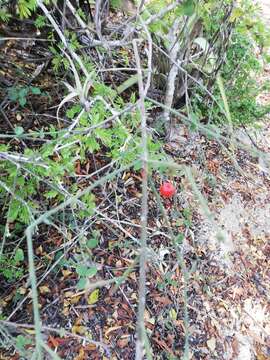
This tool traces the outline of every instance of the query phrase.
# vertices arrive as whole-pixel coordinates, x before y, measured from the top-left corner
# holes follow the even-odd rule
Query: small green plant
[[[32,86],[14,86],[8,89],[8,96],[11,101],[19,103],[21,107],[24,107],[25,106],[27,102],[27,96],[28,98],[29,94],[38,95],[42,95],[40,88]]]
[[[29,18],[33,13],[36,9],[37,4],[36,0],[17,0],[17,7],[20,18]]]
[[[11,17],[11,15],[8,10],[4,1],[2,0],[0,0],[0,21],[4,22],[8,22],[8,21]]]
[[[46,17],[41,15],[38,15],[35,20],[35,26],[39,29],[40,29],[46,26]]]
[[[24,251],[20,248],[18,248],[13,256],[10,257],[5,255],[1,255],[0,258],[0,274],[4,276],[4,277],[7,281],[12,282],[17,280],[21,278],[24,272],[24,270],[22,266],[22,264],[24,260]]]
[[[270,111],[270,107],[259,105],[256,100],[264,85],[259,86],[256,80],[263,68],[257,52],[260,47],[263,50],[261,56],[264,57],[263,48],[269,46],[269,32],[259,18],[256,6],[248,0],[243,0],[234,9],[231,15],[230,20],[233,25],[232,33],[226,55],[224,64],[220,67],[220,74],[224,81],[224,86],[227,99],[229,104],[232,121],[234,125],[247,124],[251,124],[263,116]],[[211,90],[214,96],[215,101],[207,95],[198,87],[192,99],[193,111],[201,118],[206,119],[210,123],[226,123],[227,120],[222,111],[223,104],[218,85],[216,84]],[[221,14],[217,11],[213,21],[209,21],[208,16],[204,14],[204,20],[206,28],[210,34],[217,30],[217,20]]]
[[[28,337],[22,335],[18,335],[16,338],[16,345],[18,349],[18,350],[23,351],[26,349],[26,346],[32,344],[32,339],[31,339]]]
[[[88,280],[89,279],[97,274],[97,267],[95,266],[89,267],[85,265],[79,265],[76,267],[76,271],[79,277],[79,281],[77,285],[77,288],[80,289],[84,289],[87,284]]]
[[[15,5],[16,12],[22,20],[30,17],[36,10],[37,5],[37,1],[35,0],[16,0],[15,3],[14,1]],[[10,12],[9,5],[9,1],[5,0],[0,0],[0,20],[6,22],[10,19],[12,15]]]

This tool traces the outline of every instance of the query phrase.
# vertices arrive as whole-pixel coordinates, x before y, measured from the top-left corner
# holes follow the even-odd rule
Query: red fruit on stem
[[[160,194],[165,198],[169,198],[173,197],[176,191],[176,190],[173,184],[169,182],[164,182],[160,187]]]

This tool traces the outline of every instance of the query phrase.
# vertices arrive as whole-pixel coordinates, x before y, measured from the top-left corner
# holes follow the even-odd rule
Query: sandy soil
[[[228,273],[234,274],[234,267],[235,255],[239,249],[243,250],[249,254],[254,251],[259,252],[261,248],[251,249],[249,242],[249,238],[258,239],[262,239],[265,244],[270,241],[270,193],[269,182],[262,181],[264,177],[270,180],[269,164],[266,164],[262,159],[258,159],[257,167],[261,170],[250,183],[245,183],[246,191],[251,193],[252,195],[248,200],[244,200],[241,191],[237,190],[235,178],[231,178],[225,185],[229,189],[234,189],[233,194],[227,202],[217,199],[218,214],[215,220],[216,227],[206,219],[202,225],[197,237],[198,241],[209,249],[214,252],[214,256],[220,267],[227,269]],[[270,335],[270,313],[267,314],[265,306],[262,300],[256,297],[248,296],[231,309],[233,319],[234,327],[224,327],[224,332],[229,336],[233,336],[237,339],[239,347],[237,356],[232,359],[237,360],[252,360],[259,359],[256,354],[255,345],[256,342],[254,334],[258,335],[262,333]],[[269,157],[270,154],[270,123],[269,118],[265,120],[265,125],[259,130],[249,129],[249,133],[253,138]],[[262,14],[266,23],[270,25],[270,0],[261,0],[256,3],[259,3],[262,9]],[[236,135],[243,143],[250,143],[250,140],[246,133],[239,131]],[[270,102],[270,93],[264,93],[258,101],[262,101],[265,104]],[[270,79],[269,63],[267,65],[262,79]],[[247,317],[247,313],[250,315],[248,321],[248,328],[253,330],[249,332],[241,329],[246,329]],[[246,232],[242,230],[248,227],[248,238]],[[228,360],[232,358],[228,354]],[[226,355],[223,359],[227,359]]]

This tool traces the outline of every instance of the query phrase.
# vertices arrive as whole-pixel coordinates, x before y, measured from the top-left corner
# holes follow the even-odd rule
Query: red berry
[[[160,192],[161,196],[166,197],[164,198],[169,198],[173,197],[176,191],[176,190],[173,184],[169,182],[164,182],[160,187]]]

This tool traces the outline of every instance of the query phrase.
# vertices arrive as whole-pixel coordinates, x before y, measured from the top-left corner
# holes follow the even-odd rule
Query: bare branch
[[[145,346],[145,332],[144,317],[146,298],[146,277],[147,255],[147,230],[148,208],[148,159],[147,138],[146,115],[145,104],[144,106],[145,98],[145,89],[143,83],[143,77],[139,54],[136,40],[133,40],[133,45],[136,63],[138,71],[138,83],[140,99],[139,102],[139,107],[141,114],[141,125],[142,147],[142,167],[143,171],[142,188],[141,219],[141,238],[140,261],[139,297],[137,327],[136,357],[136,360],[142,360]]]

